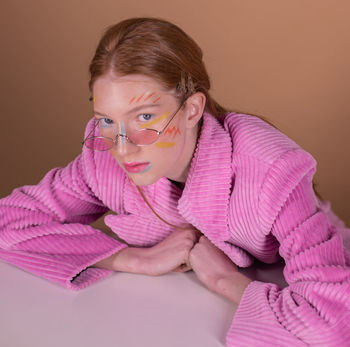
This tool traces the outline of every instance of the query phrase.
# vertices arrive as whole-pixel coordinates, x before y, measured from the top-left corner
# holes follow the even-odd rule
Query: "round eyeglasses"
[[[119,137],[126,140],[135,145],[139,146],[143,146],[152,144],[158,140],[159,136],[163,134],[166,129],[177,114],[183,105],[185,101],[184,101],[170,118],[168,122],[161,131],[146,128],[137,130],[133,132],[128,135],[122,134],[116,134],[114,138],[109,137],[105,136],[91,136],[95,130],[102,120],[102,119],[97,120],[96,124],[91,131],[87,136],[82,143],[84,145],[91,150],[100,151],[106,151],[112,149],[117,143]]]

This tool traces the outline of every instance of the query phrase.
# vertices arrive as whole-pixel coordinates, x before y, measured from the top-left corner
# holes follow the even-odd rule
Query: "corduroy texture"
[[[350,339],[350,288],[349,255],[343,248],[342,236],[349,237],[350,231],[332,212],[329,204],[318,201],[312,189],[312,179],[316,166],[315,159],[287,137],[260,119],[249,115],[229,114],[220,121],[205,113],[202,130],[183,192],[164,177],[152,185],[143,187],[147,199],[161,216],[173,224],[191,223],[203,233],[238,265],[244,267],[249,266],[255,257],[270,264],[283,255],[286,263],[284,274],[289,286],[282,290],[273,284],[254,281],[246,289],[227,336],[227,346],[347,346]],[[81,288],[112,272],[91,267],[96,262],[127,246],[86,225],[110,209],[117,214],[105,217],[106,224],[126,242],[136,246],[153,246],[171,233],[171,227],[160,221],[148,207],[109,152],[95,152],[85,149],[68,167],[51,170],[37,186],[27,186],[17,189],[9,196],[0,201],[0,258],[38,275],[73,289]],[[89,122],[86,133],[92,128]]]

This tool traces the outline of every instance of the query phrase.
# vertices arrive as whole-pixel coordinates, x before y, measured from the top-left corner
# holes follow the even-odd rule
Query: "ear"
[[[206,102],[206,97],[203,93],[199,92],[197,92],[189,97],[186,101],[185,111],[186,123],[186,127],[189,128],[194,128],[201,118],[202,117]]]

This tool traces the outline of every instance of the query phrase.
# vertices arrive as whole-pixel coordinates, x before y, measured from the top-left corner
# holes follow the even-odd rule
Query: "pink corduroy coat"
[[[204,234],[236,264],[241,267],[249,267],[255,258],[267,263],[275,262],[281,255],[285,261],[284,276],[289,286],[281,290],[276,284],[253,281],[245,291],[227,336],[227,346],[350,346],[350,257],[344,246],[350,231],[332,212],[329,203],[318,200],[312,188],[312,179],[316,169],[316,163],[312,156],[283,134],[260,119],[249,115],[231,113],[219,120],[204,113],[202,129],[183,191],[164,177],[151,185],[142,187],[146,197],[158,214],[174,225],[190,223]],[[105,216],[105,223],[122,239],[131,245],[148,247],[157,244],[172,232],[172,228],[157,218],[145,203],[137,190],[109,152],[94,152],[84,148],[82,153],[66,167],[51,170],[38,185],[18,188],[9,196],[0,201],[0,258],[21,268],[72,289],[80,289],[111,273],[111,271],[89,266],[128,246],[87,225],[111,209],[117,214]],[[86,134],[91,130],[92,122],[87,125]]]

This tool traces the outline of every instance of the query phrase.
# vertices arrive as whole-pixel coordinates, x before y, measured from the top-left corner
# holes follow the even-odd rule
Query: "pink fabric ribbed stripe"
[[[316,169],[316,161],[289,138],[258,118],[241,114],[229,114],[219,121],[208,114],[204,114],[204,122],[183,192],[164,177],[152,185],[142,187],[147,199],[161,216],[173,224],[192,223],[239,266],[249,266],[255,258],[270,264],[282,256],[286,263],[284,274],[289,286],[281,290],[274,284],[255,281],[246,289],[227,336],[227,346],[346,346],[350,340],[349,316],[350,298],[350,255],[344,248],[343,240],[350,245],[350,231],[332,212],[329,204],[318,200],[312,189],[312,178]],[[90,267],[96,262],[127,246],[87,225],[110,209],[117,214],[105,216],[105,223],[126,243],[137,246],[151,246],[161,241],[172,232],[172,228],[160,221],[152,212],[109,152],[95,152],[85,149],[68,167],[51,170],[38,185],[18,188],[9,196],[0,201],[0,258],[25,270],[72,289],[80,289],[111,273],[111,271]],[[91,131],[92,122],[87,125],[85,135]]]

